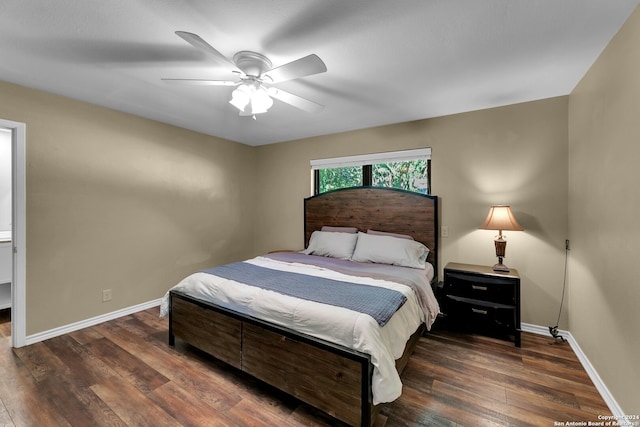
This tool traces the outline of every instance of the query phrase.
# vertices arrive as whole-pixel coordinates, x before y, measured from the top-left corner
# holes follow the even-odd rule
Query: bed
[[[393,189],[370,187],[360,187],[333,191],[304,199],[304,251],[278,251],[248,260],[194,273],[169,290],[163,300],[161,311],[169,316],[169,345],[173,346],[178,338],[352,426],[371,426],[383,404],[396,399],[401,391],[400,376],[420,336],[431,326],[439,311],[432,289],[437,280],[437,197]],[[295,293],[312,291],[323,286],[348,286],[352,295],[340,295],[339,302],[327,304],[311,296],[302,298]],[[389,301],[400,298],[397,308],[354,308],[345,304],[370,299]],[[370,254],[371,247],[381,247],[380,252],[394,259],[377,262],[378,253]],[[348,260],[338,252],[352,241],[354,246]],[[283,290],[265,288],[289,283],[293,285]],[[410,255],[403,254],[406,247]]]

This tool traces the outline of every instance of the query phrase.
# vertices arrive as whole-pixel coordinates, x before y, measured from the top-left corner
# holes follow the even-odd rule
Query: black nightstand
[[[446,324],[453,327],[498,336],[512,335],[514,338],[516,348],[521,346],[520,289],[520,278],[517,270],[513,269],[505,273],[493,271],[492,267],[457,263],[448,263],[444,270],[444,283],[440,295],[440,304],[446,320]]]

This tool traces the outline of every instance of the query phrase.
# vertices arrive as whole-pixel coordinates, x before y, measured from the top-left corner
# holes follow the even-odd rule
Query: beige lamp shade
[[[524,230],[517,221],[508,205],[495,205],[490,208],[489,213],[482,225],[480,227],[481,229],[496,230],[503,231],[501,230],[516,231],[522,231]]]

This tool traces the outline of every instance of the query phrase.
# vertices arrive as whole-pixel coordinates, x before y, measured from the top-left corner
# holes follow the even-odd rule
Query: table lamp
[[[505,257],[506,243],[505,237],[502,233],[503,230],[516,231],[522,231],[524,230],[517,221],[508,205],[495,205],[490,208],[488,216],[480,227],[480,229],[495,230],[499,230],[499,234],[494,241],[498,263],[493,266],[493,271],[506,272],[510,272],[509,268],[503,264],[503,258]]]

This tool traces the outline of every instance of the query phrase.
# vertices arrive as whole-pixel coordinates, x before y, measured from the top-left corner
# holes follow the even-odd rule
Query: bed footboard
[[[369,355],[340,346],[256,319],[189,296],[177,291],[170,291],[169,344],[174,346],[176,337],[249,374],[352,426],[372,426],[377,408],[372,405],[371,381],[373,369]]]

